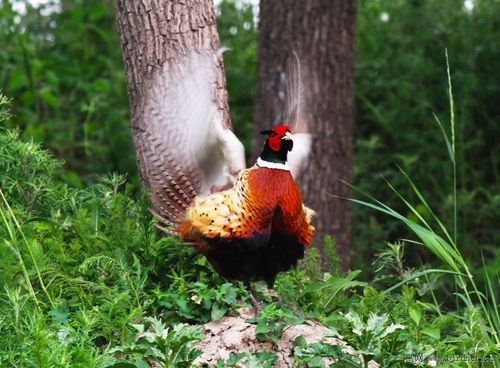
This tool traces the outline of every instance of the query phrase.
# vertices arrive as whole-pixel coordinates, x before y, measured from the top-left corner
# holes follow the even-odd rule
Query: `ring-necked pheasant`
[[[289,68],[286,107],[286,124],[260,132],[267,136],[262,153],[253,167],[245,169],[243,146],[233,133],[229,121],[224,121],[213,96],[215,57],[201,53],[195,53],[178,62],[184,68],[161,76],[160,83],[152,83],[145,110],[149,124],[143,131],[136,131],[134,135],[143,182],[147,183],[151,190],[151,199],[155,209],[151,212],[166,226],[158,226],[167,233],[180,236],[198,252],[203,254],[222,277],[232,280],[242,280],[248,287],[252,281],[264,280],[271,289],[277,274],[295,266],[298,259],[303,257],[305,247],[309,245],[314,228],[310,224],[314,212],[303,205],[298,187],[294,179],[304,164],[311,144],[306,122],[301,113],[301,84],[298,60]],[[297,132],[294,136],[290,125]],[[257,309],[253,295],[252,301]]]

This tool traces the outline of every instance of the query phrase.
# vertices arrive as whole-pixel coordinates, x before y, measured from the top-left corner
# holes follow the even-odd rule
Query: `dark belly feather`
[[[237,238],[231,239],[205,239],[206,245],[203,252],[208,260],[220,275],[225,278],[231,280],[239,280],[246,283],[261,280],[266,281],[268,287],[272,288],[276,277],[279,272],[287,271],[296,266],[298,259],[302,259],[304,255],[304,246],[296,241],[294,237],[282,233],[275,231],[268,235],[254,233],[253,237],[246,239]]]

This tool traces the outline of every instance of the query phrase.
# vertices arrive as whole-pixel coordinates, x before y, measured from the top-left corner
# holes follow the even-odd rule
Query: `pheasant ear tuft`
[[[261,130],[260,133],[262,135],[267,135],[271,134],[272,130]]]

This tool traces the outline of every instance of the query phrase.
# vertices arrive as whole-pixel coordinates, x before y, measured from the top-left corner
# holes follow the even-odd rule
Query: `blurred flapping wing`
[[[292,151],[288,155],[288,162],[293,176],[296,180],[300,175],[307,162],[308,156],[311,149],[311,135],[309,132],[309,120],[305,110],[306,98],[305,94],[302,67],[298,56],[294,50],[287,63],[286,74],[285,123],[291,127],[294,138],[294,146]]]
[[[209,194],[213,188],[219,188],[229,185],[245,166],[243,145],[232,132],[228,114],[223,114],[223,106],[217,93],[221,83],[216,77],[221,55],[204,52],[194,52],[190,55],[165,62],[163,68],[150,81],[144,97],[143,125],[134,129],[134,139],[142,181],[145,186],[151,190],[150,198],[154,207],[153,214],[166,225],[176,228],[184,216],[186,209],[196,196]],[[168,233],[174,233],[171,229],[161,228]]]

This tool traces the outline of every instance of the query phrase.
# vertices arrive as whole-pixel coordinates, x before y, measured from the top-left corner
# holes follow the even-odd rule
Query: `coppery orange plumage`
[[[232,189],[212,194],[205,197],[197,197],[187,210],[185,218],[179,232],[182,238],[193,243],[196,251],[204,254],[217,271],[224,277],[248,282],[256,280],[265,280],[271,288],[278,272],[285,271],[296,265],[297,260],[303,256],[304,248],[310,244],[314,229],[310,224],[313,211],[303,205],[298,187],[286,165],[286,159],[283,163],[266,161],[261,158],[255,166],[242,172]],[[278,127],[269,134],[263,154],[267,151],[271,159],[275,156],[285,155],[292,146],[288,147],[283,139],[290,129]],[[276,138],[278,142],[273,149],[268,143],[271,138]]]
[[[301,196],[297,186],[289,171],[260,167],[256,165],[240,174],[236,184],[232,189],[210,195],[204,198],[198,197],[187,211],[184,225],[180,229],[180,233],[183,238],[193,240],[201,237],[212,238],[251,238],[253,233],[267,233],[271,231],[273,226],[277,226],[282,232],[294,237],[306,247],[310,244],[313,229],[308,218],[308,210],[302,205]]]

